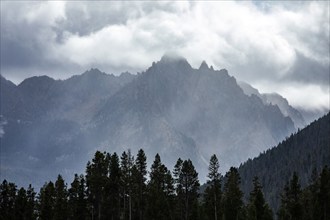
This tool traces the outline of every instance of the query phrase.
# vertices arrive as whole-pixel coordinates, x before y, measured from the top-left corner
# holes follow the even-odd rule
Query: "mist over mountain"
[[[294,123],[296,128],[304,128],[307,124],[304,118],[300,112],[296,109],[291,106],[285,98],[280,95],[276,93],[265,93],[261,94],[258,90],[247,83],[240,81],[238,83],[246,95],[251,96],[251,95],[255,95],[260,98],[263,102],[265,104],[270,104],[277,105],[281,111],[284,116],[287,116],[291,118]],[[316,117],[314,119],[318,118],[320,117]]]
[[[215,70],[204,62],[195,70],[184,58],[165,55],[144,72],[137,75],[126,73],[116,76],[103,73],[97,69],[92,69],[80,75],[74,76],[66,80],[55,80],[46,76],[30,77],[17,86],[1,77],[1,108],[2,120],[6,122],[1,140],[1,178],[6,178],[24,186],[31,182],[40,187],[45,179],[52,179],[59,173],[71,177],[74,172],[82,173],[85,168],[85,162],[90,159],[96,149],[112,152],[121,152],[130,148],[134,153],[140,148],[144,148],[150,161],[156,153],[160,154],[165,164],[172,166],[178,157],[192,159],[200,174],[200,179],[206,178],[208,159],[215,152],[221,161],[221,168],[224,172],[231,166],[236,166],[247,159],[256,156],[269,147],[275,145],[295,130],[296,120],[291,113],[284,113],[280,104],[274,105],[276,101],[266,102],[256,95],[246,95],[233,77],[229,75],[227,69]]]

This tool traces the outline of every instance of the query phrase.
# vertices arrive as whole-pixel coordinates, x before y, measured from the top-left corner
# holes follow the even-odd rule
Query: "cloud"
[[[64,10],[65,6],[64,2],[2,2],[1,3],[1,71],[5,77],[9,75],[8,79],[11,79],[10,75],[13,75],[13,77],[21,80],[26,77],[36,74],[51,72],[53,71],[54,67],[61,65],[61,64],[66,65],[69,63],[54,60],[50,50],[55,46],[56,34],[53,29],[56,27],[58,21],[65,19],[65,15]]]
[[[329,111],[330,101],[330,91],[329,87],[321,87],[316,84],[308,84],[296,82],[296,83],[291,82],[287,83],[277,84],[270,82],[262,81],[264,82],[258,82],[253,85],[262,93],[270,93],[275,91],[284,97],[289,101],[290,105],[297,107],[295,108],[304,109],[310,111],[314,111],[321,110],[325,112]]]
[[[18,79],[37,74],[47,74],[56,78],[64,78],[74,73],[80,73],[91,67],[97,67],[107,72],[117,74],[127,70],[133,72],[142,71],[168,51],[174,51],[186,57],[193,67],[198,67],[203,59],[218,69],[227,68],[231,74],[239,79],[254,84],[264,81],[270,84],[282,85],[297,84],[312,84],[322,90],[329,88],[328,81],[330,56],[329,51],[329,2],[302,2],[298,4],[287,2],[222,1],[202,2],[179,1],[175,2],[129,2],[125,1],[97,2],[53,2],[28,2],[24,4],[12,2],[1,2],[1,66],[3,75],[10,79]]]

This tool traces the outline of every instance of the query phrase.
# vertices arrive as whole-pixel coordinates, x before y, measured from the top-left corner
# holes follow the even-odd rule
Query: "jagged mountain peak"
[[[209,70],[210,69],[206,62],[207,61],[203,61],[200,66],[199,69],[200,70]]]
[[[94,74],[105,73],[101,71],[97,68],[91,68],[91,69],[85,72],[85,73],[90,74]]]
[[[106,73],[101,71],[97,68],[92,68],[89,70],[85,71],[82,75],[82,76],[89,77],[102,76],[109,75],[107,74]]]

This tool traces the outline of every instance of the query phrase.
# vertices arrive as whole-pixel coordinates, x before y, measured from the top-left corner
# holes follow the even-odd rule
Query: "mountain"
[[[264,94],[259,93],[259,91],[250,85],[244,82],[240,81],[238,83],[246,95],[250,95],[248,96],[254,95],[258,96],[263,102],[265,104],[270,104],[277,105],[281,111],[284,116],[287,116],[291,118],[294,123],[296,128],[304,128],[307,124],[301,112],[298,110],[292,107],[285,98],[280,95],[276,93],[262,93]]]
[[[252,179],[256,176],[258,176],[264,188],[263,189],[266,199],[274,210],[278,210],[280,198],[279,196],[281,193],[287,180],[291,179],[293,172],[297,172],[300,179],[300,183],[302,187],[307,186],[310,182],[313,171],[315,168],[319,173],[323,167],[330,164],[330,113],[327,114],[305,128],[292,135],[283,141],[277,146],[268,150],[252,160],[250,159],[239,167],[239,172],[242,179],[242,189],[247,197],[252,188]]]
[[[171,167],[179,156],[185,159],[190,158],[194,161],[202,179],[206,178],[208,160],[212,153],[218,154],[222,165],[221,169],[225,170],[234,165],[238,165],[247,158],[252,157],[274,145],[295,130],[292,120],[281,112],[278,106],[265,103],[257,96],[247,96],[238,85],[235,78],[229,75],[227,69],[215,70],[203,62],[199,69],[192,68],[185,58],[165,55],[143,73],[136,75],[125,73],[120,76],[108,75],[94,68],[81,75],[72,77],[66,80],[55,80],[45,76],[28,78],[17,86],[11,85],[13,92],[9,89],[2,90],[10,92],[1,94],[6,97],[14,97],[15,103],[1,103],[2,114],[7,123],[4,127],[4,134],[2,138],[1,171],[3,177],[7,177],[18,183],[39,179],[52,178],[59,173],[71,177],[73,172],[81,172],[85,167],[85,161],[89,160],[96,149],[120,152],[130,148],[134,154],[141,147],[147,152],[149,165],[156,152],[160,154],[164,163]],[[1,80],[1,86],[9,87],[7,81]]]
[[[184,58],[175,58],[164,56],[159,62],[155,63],[138,78],[108,100],[103,109],[97,113],[94,126],[99,134],[99,127],[104,133],[96,138],[100,140],[105,137],[102,142],[106,145],[123,146],[132,146],[137,145],[155,152],[160,152],[163,157],[175,160],[172,155],[179,155],[185,157],[196,158],[195,152],[199,153],[198,163],[207,164],[211,153],[218,153],[225,163],[224,167],[228,168],[233,163],[237,165],[247,157],[258,154],[261,150],[265,150],[264,146],[275,144],[294,130],[291,120],[283,116],[277,106],[265,105],[256,97],[249,97],[245,95],[237,84],[235,78],[229,76],[227,70],[214,71],[204,63],[199,69],[193,69]]]
[[[49,77],[45,76],[32,77],[25,80],[17,86],[1,77],[1,119],[6,123],[2,126],[4,131],[1,140],[1,177],[14,180],[20,185],[27,184],[27,182],[33,182],[38,187],[42,186],[42,176],[47,179],[53,178],[56,174],[61,173],[68,176],[75,172],[82,172],[85,167],[85,163],[90,157],[87,146],[89,147],[93,144],[88,138],[88,134],[85,130],[86,123],[90,121],[93,116],[95,111],[101,107],[104,101],[115,93],[123,86],[136,78],[136,76],[128,73],[123,73],[119,76],[110,75],[103,73],[97,69],[92,69],[80,75],[74,76],[66,80],[55,80]]]

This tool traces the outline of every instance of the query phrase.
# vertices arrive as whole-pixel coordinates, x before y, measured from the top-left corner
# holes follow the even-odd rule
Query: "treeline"
[[[197,172],[191,160],[178,159],[172,172],[161,162],[160,155],[156,155],[149,172],[147,170],[147,158],[142,148],[134,158],[129,151],[122,154],[120,158],[116,153],[96,152],[92,161],[87,163],[85,175],[75,175],[69,187],[60,174],[54,184],[51,180],[43,186],[38,194],[34,190],[31,185],[26,189],[22,188],[18,189],[14,183],[8,183],[5,179],[0,186],[0,220],[7,220],[17,219],[28,220],[38,219],[43,220],[100,220],[106,219],[115,220],[119,219],[128,220],[242,220],[273,220],[274,214],[264,199],[262,187],[257,177],[252,180],[253,188],[246,203],[243,202],[243,193],[240,188],[241,179],[237,169],[233,167],[227,172],[223,179],[219,171],[219,162],[215,154],[210,159],[207,187],[204,192],[200,192],[200,185]],[[307,219],[325,220],[330,218],[330,171],[326,166],[319,175],[314,172],[313,180],[307,188],[301,189],[298,176],[295,174],[285,187],[281,196],[281,207],[277,214],[278,218],[282,220]]]

